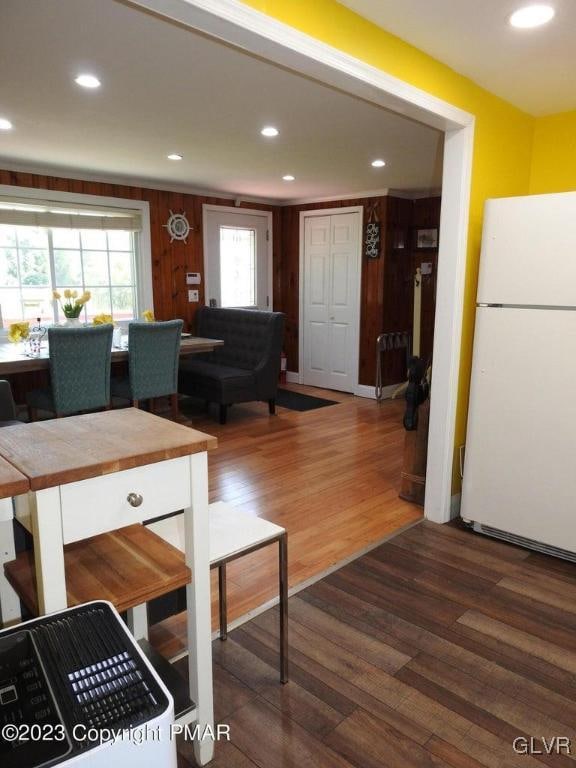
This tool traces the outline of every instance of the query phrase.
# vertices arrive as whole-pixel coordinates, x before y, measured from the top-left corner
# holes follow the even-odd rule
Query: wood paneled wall
[[[204,281],[202,215],[202,204],[233,205],[229,199],[194,195],[137,187],[0,170],[0,184],[105,196],[147,201],[150,206],[153,292],[155,314],[158,319],[182,318],[185,322],[185,331],[192,328],[197,307],[204,303]],[[164,225],[171,211],[176,212],[185,212],[191,225],[195,225],[197,229],[190,233],[187,243],[179,241],[170,242],[170,238]],[[200,302],[196,304],[187,302],[187,288],[184,275],[188,271],[201,272],[203,277],[200,292]],[[274,249],[276,253],[280,251],[280,208],[270,205],[243,203],[241,207],[273,211]],[[279,276],[275,268],[274,275],[274,289],[278,290]]]
[[[433,294],[430,289],[435,290],[436,251],[415,251],[415,227],[437,227],[439,223],[440,197],[428,198],[416,201],[393,197],[377,197],[314,203],[283,207],[281,211],[281,224],[280,251],[275,250],[275,308],[286,313],[285,349],[288,359],[288,370],[298,372],[299,295],[299,220],[301,211],[363,205],[365,222],[370,205],[375,204],[381,227],[381,256],[377,259],[362,258],[360,344],[359,380],[361,384],[374,386],[376,374],[376,339],[382,332],[412,330],[413,294],[413,277],[416,261],[421,260],[434,261],[434,276],[427,281],[422,318],[426,317],[425,344],[430,346],[433,332]],[[384,384],[390,384],[403,381],[406,371],[404,351],[398,350],[386,354],[384,372]],[[396,247],[402,242],[403,248]]]
[[[421,261],[433,261],[434,275],[423,282],[422,354],[431,354],[433,332],[437,250],[415,251],[415,229],[419,227],[438,227],[441,198],[427,198],[415,201],[392,197],[376,197],[344,200],[283,207],[262,204],[242,203],[241,207],[273,211],[273,308],[286,314],[285,350],[288,357],[288,371],[298,371],[299,283],[299,215],[301,211],[363,205],[366,222],[368,205],[374,204],[381,224],[381,256],[377,259],[362,258],[360,356],[360,384],[374,385],[376,368],[375,342],[378,335],[385,331],[412,330],[412,277],[415,264]],[[186,330],[193,329],[196,310],[204,301],[202,204],[232,205],[229,199],[172,192],[124,185],[0,170],[0,184],[148,201],[150,208],[154,308],[158,319],[183,318]],[[175,212],[185,211],[190,222],[196,228],[185,243],[177,241],[172,242],[164,226],[171,210]],[[403,380],[405,373],[405,356],[400,350],[389,354],[386,360],[384,384]],[[203,275],[198,304],[188,303],[185,275],[190,270]],[[397,249],[398,234],[405,232],[405,249]]]

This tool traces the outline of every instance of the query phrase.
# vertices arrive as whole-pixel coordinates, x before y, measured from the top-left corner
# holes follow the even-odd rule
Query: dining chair
[[[0,427],[16,425],[21,423],[17,418],[17,413],[10,383],[6,380],[0,380]]]
[[[50,375],[51,388],[33,390],[27,394],[27,402],[30,421],[36,418],[38,410],[50,411],[58,417],[76,413],[110,407],[110,375],[113,325],[108,324],[98,326],[77,328],[57,327],[49,328],[48,332]]]
[[[178,374],[181,334],[184,322],[178,319],[169,321],[155,322],[133,322],[128,325],[128,345],[129,373],[128,377],[113,379],[111,383],[112,396],[130,401],[134,407],[139,407],[140,401],[151,401],[152,410],[156,398],[169,396],[171,401],[172,418],[178,417]]]

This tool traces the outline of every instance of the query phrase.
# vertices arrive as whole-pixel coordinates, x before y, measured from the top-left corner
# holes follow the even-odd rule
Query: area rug
[[[339,403],[337,401],[311,396],[290,390],[282,389],[278,389],[276,399],[276,403],[278,406],[297,411],[304,412],[332,405]]]

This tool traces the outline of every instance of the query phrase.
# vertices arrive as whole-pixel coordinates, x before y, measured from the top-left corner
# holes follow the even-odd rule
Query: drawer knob
[[[142,504],[143,500],[143,495],[139,494],[133,492],[128,494],[127,500],[130,505],[134,507],[138,507]]]

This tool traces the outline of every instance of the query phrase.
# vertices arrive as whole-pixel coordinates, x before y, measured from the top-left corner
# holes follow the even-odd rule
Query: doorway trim
[[[452,518],[452,473],[463,311],[463,304],[470,208],[470,197],[475,119],[473,115],[439,98],[236,0],[129,0],[132,4],[236,46],[250,53],[445,132],[442,202],[437,281],[437,304],[434,345],[434,378],[430,409],[425,517],[439,524]]]
[[[357,254],[356,258],[357,282],[357,288],[355,298],[355,319],[353,327],[354,337],[354,352],[353,361],[354,369],[353,394],[360,395],[359,386],[360,323],[361,305],[362,258],[362,239],[364,206],[350,206],[348,207],[303,210],[299,214],[299,331],[298,335],[299,341],[299,361],[298,382],[303,385],[304,373],[304,279],[305,239],[304,235],[305,219],[317,216],[328,216],[340,214],[359,213],[359,223],[357,237]]]
[[[204,282],[204,300],[206,305],[209,295],[209,288],[207,262],[208,258],[206,245],[207,231],[207,215],[209,211],[223,212],[242,215],[251,215],[267,218],[267,226],[268,234],[266,243],[267,249],[266,259],[267,263],[267,294],[269,297],[269,304],[268,311],[273,311],[274,298],[273,293],[273,215],[271,211],[263,211],[250,208],[246,208],[233,206],[223,206],[211,204],[203,204],[202,209],[202,236],[203,258]]]

